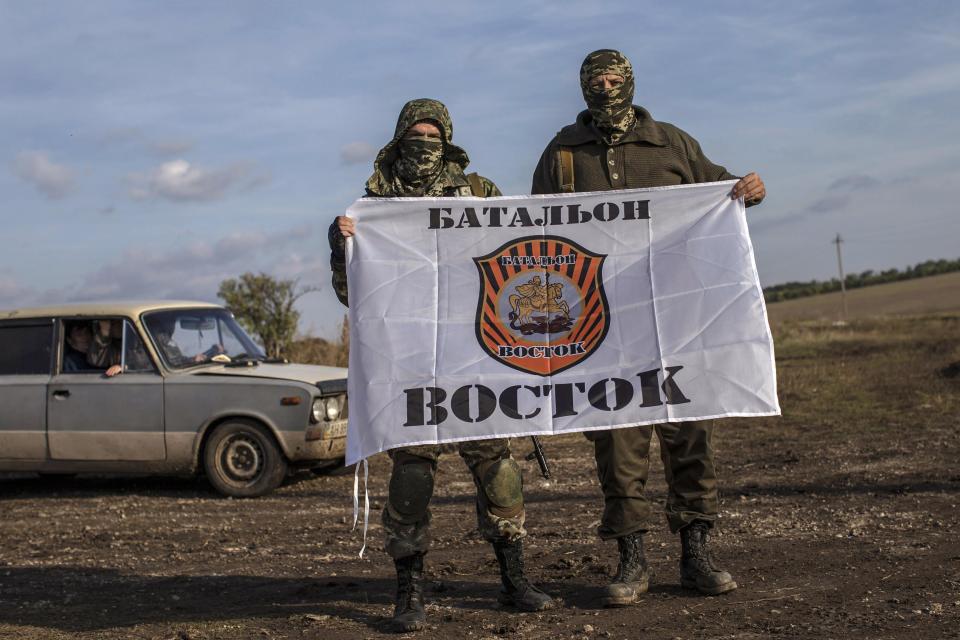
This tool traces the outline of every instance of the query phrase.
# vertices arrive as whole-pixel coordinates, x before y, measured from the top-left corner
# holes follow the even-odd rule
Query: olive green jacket
[[[576,192],[642,188],[720,181],[738,178],[723,167],[712,163],[703,153],[697,140],[672,124],[655,121],[643,107],[635,106],[636,122],[634,129],[612,146],[605,145],[594,125],[589,111],[580,112],[575,123],[563,128],[551,141],[542,155],[534,173],[531,190],[533,194],[558,193],[560,189],[558,174],[559,148],[564,147],[571,149],[573,160],[574,188]]]

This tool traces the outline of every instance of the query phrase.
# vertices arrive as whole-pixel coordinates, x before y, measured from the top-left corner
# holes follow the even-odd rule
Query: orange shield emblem
[[[490,356],[506,365],[525,372],[546,376],[564,371],[589,357],[602,342],[609,328],[609,308],[602,284],[602,267],[606,256],[593,253],[571,240],[554,236],[536,236],[510,241],[488,255],[474,258],[481,282],[476,320],[476,336],[481,346]]]

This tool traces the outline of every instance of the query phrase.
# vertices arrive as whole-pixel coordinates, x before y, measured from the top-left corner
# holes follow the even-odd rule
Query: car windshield
[[[240,360],[264,360],[265,355],[261,348],[247,335],[230,312],[224,309],[178,309],[153,312],[144,315],[144,323],[163,360],[172,368],[184,368],[205,363],[228,363]]]

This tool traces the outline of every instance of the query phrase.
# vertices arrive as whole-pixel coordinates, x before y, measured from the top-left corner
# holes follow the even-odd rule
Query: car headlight
[[[311,419],[315,423],[337,421],[341,416],[343,408],[343,403],[340,396],[331,396],[333,397],[319,398],[314,399],[312,406]]]
[[[332,421],[339,418],[341,410],[339,399],[338,397],[330,397],[325,399],[325,416],[327,421]]]

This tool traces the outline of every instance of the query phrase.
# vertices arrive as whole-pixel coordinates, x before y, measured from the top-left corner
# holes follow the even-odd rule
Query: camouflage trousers
[[[431,513],[429,507],[441,447],[437,445],[422,445],[391,450],[389,454],[394,463],[388,499],[382,514],[382,522],[385,533],[385,550],[392,558],[401,558],[418,553],[424,553],[429,549]],[[472,474],[476,490],[476,508],[479,532],[488,542],[517,540],[527,535],[524,527],[525,517],[519,468],[511,457],[509,439],[490,439],[458,443],[459,453]],[[505,493],[515,497],[511,500],[498,499]],[[503,491],[506,482],[507,491]]]
[[[718,485],[712,443],[713,421],[693,421],[642,426],[584,433],[594,444],[598,475],[604,498],[604,510],[598,532],[602,539],[612,539],[647,529],[651,506],[644,492],[648,476],[650,446],[653,430],[657,432],[668,488],[665,510],[670,530],[675,533],[694,520],[715,521],[718,513]]]

